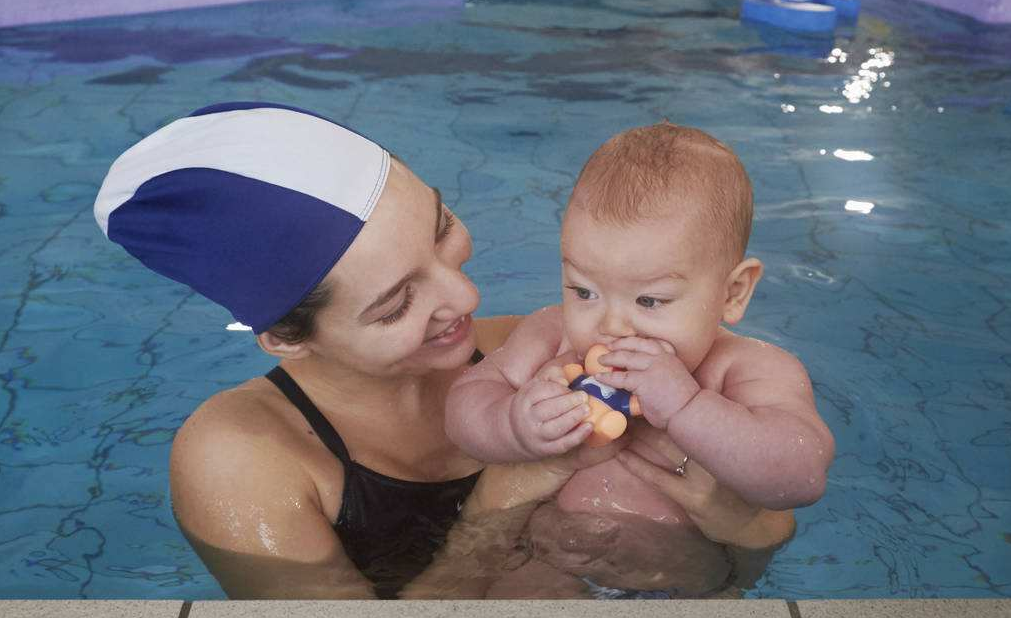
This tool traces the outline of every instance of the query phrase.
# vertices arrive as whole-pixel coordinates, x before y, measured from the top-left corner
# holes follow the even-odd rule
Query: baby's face
[[[566,334],[580,357],[595,343],[608,344],[621,337],[632,336],[661,339],[670,343],[690,371],[694,371],[706,356],[718,332],[727,295],[726,270],[723,264],[715,264],[705,244],[712,241],[700,226],[676,217],[652,219],[625,226],[597,222],[583,210],[576,208],[567,213],[562,232],[563,284],[563,311]]]

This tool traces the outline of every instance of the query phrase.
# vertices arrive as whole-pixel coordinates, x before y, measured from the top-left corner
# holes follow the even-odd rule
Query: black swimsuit
[[[285,370],[277,366],[265,376],[299,409],[323,443],[344,466],[345,475],[341,509],[333,526],[341,540],[345,552],[360,571],[374,584],[376,596],[381,599],[393,599],[406,584],[424,570],[432,560],[433,555],[444,542],[448,531],[454,523],[463,504],[477,481],[480,471],[467,477],[441,482],[422,482],[402,480],[386,476],[358,464],[353,460],[338,433]],[[479,362],[484,356],[476,350],[472,362]]]

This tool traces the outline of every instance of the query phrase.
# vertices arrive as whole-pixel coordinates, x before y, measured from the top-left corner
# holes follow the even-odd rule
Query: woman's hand
[[[623,450],[615,455],[618,461],[633,474],[653,486],[683,507],[688,515],[706,537],[715,542],[727,545],[755,549],[779,545],[790,537],[793,531],[794,523],[791,511],[769,511],[750,505],[729,489],[720,485],[704,468],[690,460],[685,464],[683,475],[671,471],[685,460],[685,454],[665,433],[644,426],[635,431],[635,438],[672,463],[670,470],[660,467],[630,450]]]

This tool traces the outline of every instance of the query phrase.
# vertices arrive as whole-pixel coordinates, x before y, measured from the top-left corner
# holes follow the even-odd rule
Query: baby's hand
[[[670,418],[684,407],[701,390],[697,382],[676,354],[673,346],[665,341],[635,337],[626,337],[613,342],[609,346],[611,352],[600,357],[601,363],[610,367],[619,367],[625,370],[598,374],[594,377],[604,384],[630,391],[638,397],[643,415],[651,425],[666,430]]]
[[[592,424],[582,422],[589,413],[586,393],[569,391],[563,380],[546,372],[525,383],[514,395],[509,409],[509,420],[513,434],[527,457],[532,460],[562,454],[581,444],[592,431]]]

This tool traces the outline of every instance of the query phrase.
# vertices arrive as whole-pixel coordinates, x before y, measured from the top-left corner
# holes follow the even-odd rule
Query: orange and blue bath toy
[[[585,441],[592,446],[602,446],[612,441],[623,434],[627,427],[629,417],[641,415],[640,405],[637,397],[625,390],[612,387],[596,381],[592,375],[612,370],[598,361],[599,357],[609,352],[608,347],[597,343],[586,352],[585,366],[574,363],[563,366],[564,377],[570,382],[569,389],[580,390],[590,395],[588,403],[591,412],[587,418],[594,426],[593,432]]]

